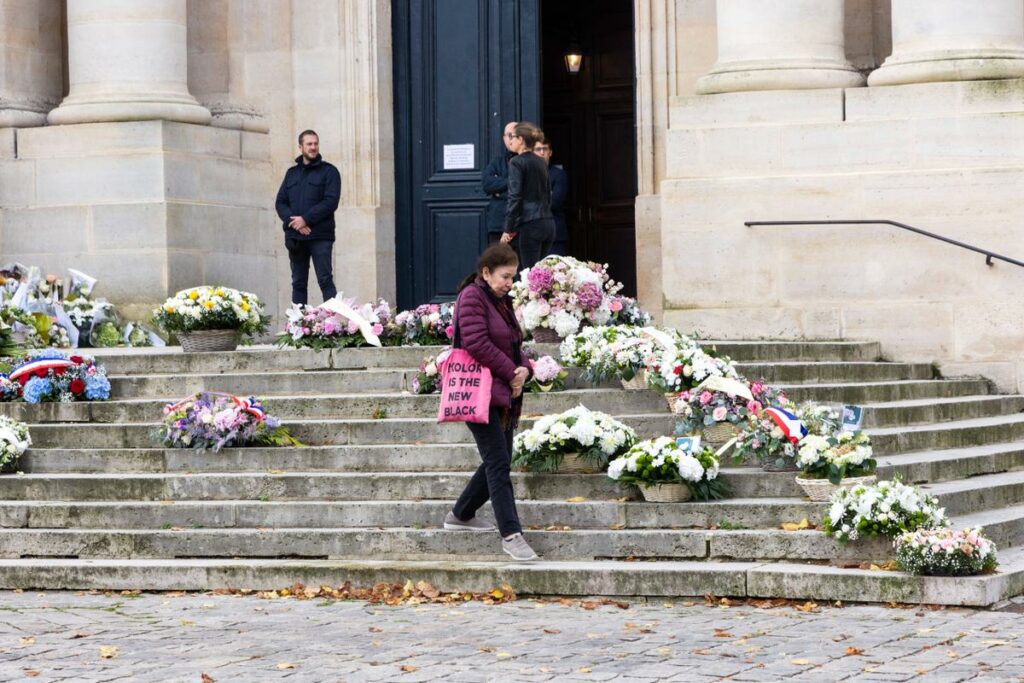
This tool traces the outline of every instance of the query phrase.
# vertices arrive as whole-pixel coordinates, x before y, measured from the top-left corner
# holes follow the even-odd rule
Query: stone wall
[[[1024,237],[1017,228],[1024,216],[1015,191],[1024,183],[1024,80],[1003,80],[827,90],[745,93],[676,99],[673,104],[666,180],[661,185],[665,322],[713,336],[879,339],[886,355],[903,360],[937,361],[948,374],[983,373],[1005,389],[1024,390],[1024,334],[1018,322],[1022,309],[1014,295],[1024,284],[1024,269],[1001,262],[987,267],[983,256],[885,226],[744,227],[746,220],[893,219],[1015,257],[1024,257]]]

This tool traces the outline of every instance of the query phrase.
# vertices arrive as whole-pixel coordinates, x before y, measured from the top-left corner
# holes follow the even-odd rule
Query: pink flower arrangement
[[[596,263],[579,261],[570,257],[550,256],[524,271],[522,280],[515,284],[512,291],[517,317],[528,331],[544,328],[554,330],[561,339],[578,332],[581,326],[606,324],[612,316],[611,304],[622,285],[611,280],[605,266]]]

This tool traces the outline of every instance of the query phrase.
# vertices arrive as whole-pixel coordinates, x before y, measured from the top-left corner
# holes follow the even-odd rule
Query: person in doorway
[[[515,154],[511,151],[511,143],[514,129],[517,123],[513,121],[507,123],[504,128],[502,140],[505,147],[504,152],[492,158],[482,174],[482,190],[490,198],[485,213],[485,221],[488,234],[488,244],[493,244],[498,242],[503,231],[505,210],[507,198],[509,162]]]
[[[534,146],[534,153],[542,157],[548,165],[548,170],[551,187],[551,208],[555,223],[555,239],[550,253],[556,255],[568,255],[568,246],[569,236],[566,218],[566,204],[568,197],[568,181],[566,173],[561,165],[550,165],[553,152],[550,140],[545,137]]]
[[[534,145],[545,136],[539,128],[528,122],[519,122],[513,130],[512,151],[516,153],[509,163],[508,197],[505,216],[504,231],[500,240],[506,244],[517,237],[519,242],[518,250],[521,267],[528,268],[549,254],[555,237],[555,225],[551,207],[551,187],[546,162],[533,152]]]
[[[460,285],[454,315],[454,345],[470,353],[475,360],[490,370],[493,379],[488,424],[467,423],[478,448],[482,462],[444,521],[444,528],[450,530],[489,531],[495,529],[492,525],[476,517],[477,510],[489,499],[501,534],[503,551],[516,560],[528,561],[538,557],[523,537],[510,475],[513,437],[522,409],[523,389],[532,372],[522,346],[523,335],[515,315],[509,293],[517,272],[519,261],[515,251],[505,243],[489,246],[478,259],[476,270],[464,279]]]
[[[335,222],[334,215],[340,200],[340,174],[336,167],[323,160],[319,152],[319,138],[314,130],[305,130],[298,137],[300,155],[286,173],[277,195],[275,206],[283,225],[291,270],[292,304],[308,304],[308,287],[309,265],[312,260],[318,284],[324,300],[332,299],[337,293],[333,279],[332,266],[332,255],[335,238]]]

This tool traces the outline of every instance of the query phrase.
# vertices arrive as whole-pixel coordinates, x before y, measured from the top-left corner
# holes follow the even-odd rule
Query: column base
[[[269,126],[264,116],[255,108],[239,102],[229,100],[227,101],[203,101],[202,104],[208,108],[212,115],[211,125],[217,127],[263,133],[269,133]]]
[[[47,119],[47,113],[55,107],[59,100],[50,100],[42,98],[16,96],[14,99],[9,96],[0,98],[0,127],[30,127],[46,125]]]
[[[47,119],[51,125],[62,125],[84,123],[116,122],[150,120],[163,120],[204,125],[210,124],[212,116],[209,110],[195,102],[175,101],[103,101],[75,103],[66,101],[48,114]]]
[[[858,87],[865,84],[864,76],[850,66],[839,63],[815,64],[804,61],[799,63],[771,62],[739,63],[717,66],[697,81],[696,91],[700,94],[713,94],[735,92],[774,90],[790,90]]]
[[[1024,52],[1014,56],[970,55],[937,55],[918,59],[893,61],[891,58],[868,76],[868,85],[873,86],[898,85],[917,83],[979,80],[995,80],[1024,78]]]

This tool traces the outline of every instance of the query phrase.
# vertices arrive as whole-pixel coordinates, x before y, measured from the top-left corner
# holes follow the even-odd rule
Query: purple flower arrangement
[[[211,449],[216,452],[225,447],[254,446],[302,446],[275,417],[266,414],[261,401],[253,397],[241,398],[227,393],[211,392],[200,392],[185,400],[165,406],[163,422],[156,432],[157,439],[166,447],[178,448]]]

